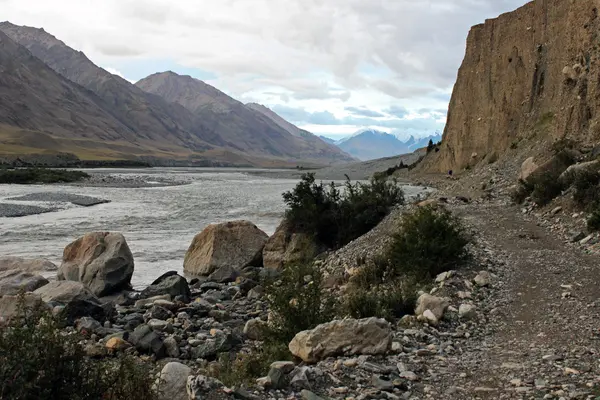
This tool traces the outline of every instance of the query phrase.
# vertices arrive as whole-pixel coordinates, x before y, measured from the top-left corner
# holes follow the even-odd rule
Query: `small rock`
[[[491,282],[492,277],[490,273],[487,271],[481,271],[474,279],[474,281],[477,285],[482,287],[489,286]]]
[[[117,337],[112,337],[106,342],[105,347],[109,350],[114,352],[115,351],[123,351],[131,347],[132,346],[128,342],[121,338]]]
[[[472,304],[468,304],[464,303],[460,305],[459,310],[459,317],[467,320],[474,319],[476,316],[476,306]]]
[[[170,362],[165,365],[161,371],[159,376],[158,387],[159,387],[158,400],[188,400],[188,395],[186,389],[188,378],[192,372],[191,368],[183,364],[176,362]]]
[[[219,380],[202,375],[196,376],[188,376],[186,386],[186,390],[188,395],[189,400],[204,400],[206,394],[212,393],[216,390],[221,388],[224,386]]]
[[[243,333],[247,337],[252,340],[259,340],[263,338],[266,329],[268,325],[268,323],[258,318],[252,319],[247,321],[244,327]]]
[[[555,215],[561,212],[564,209],[560,206],[559,206],[555,208],[551,211],[552,216],[553,215]]]
[[[417,374],[411,371],[404,371],[400,373],[400,377],[406,379],[410,381],[417,381],[418,379],[418,378]]]
[[[303,389],[301,392],[301,396],[303,400],[323,400],[323,399],[314,393],[306,389]]]

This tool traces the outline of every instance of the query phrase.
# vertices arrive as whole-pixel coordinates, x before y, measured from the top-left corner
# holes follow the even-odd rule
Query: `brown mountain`
[[[466,53],[455,84],[440,152],[427,157],[427,169],[439,171],[458,170],[505,155],[510,156],[530,147],[547,147],[558,139],[571,139],[583,145],[596,145],[600,139],[600,55],[598,49],[598,33],[600,29],[600,19],[597,0],[535,0],[514,11],[489,20],[472,28],[467,39]]]
[[[334,146],[327,144],[317,137],[290,124],[269,110],[269,113],[259,110],[254,106],[249,107],[206,83],[188,76],[182,76],[172,72],[156,73],[135,83],[138,87],[145,91],[162,97],[168,101],[182,105],[200,118],[212,130],[219,133],[227,142],[234,143],[240,148],[256,154],[268,153],[279,157],[313,161],[319,163],[349,162],[354,159]]]
[[[0,146],[5,153],[15,153],[44,148],[60,151],[69,148],[76,148],[84,152],[93,153],[99,146],[98,142],[104,142],[106,151],[134,153],[144,145],[123,139],[134,134],[132,130],[107,111],[105,102],[91,92],[72,82],[58,74],[24,48],[0,32]]]
[[[243,164],[266,165],[293,165],[300,161],[323,164],[345,159],[337,153],[324,154],[316,149],[308,148],[286,131],[263,117],[258,117],[240,103],[208,85],[203,90],[202,104],[214,104],[201,110],[188,107],[191,103],[183,104],[179,101],[171,101],[172,95],[164,96],[160,93],[153,94],[151,90],[145,91],[125,80],[95,65],[81,52],[76,51],[42,29],[14,25],[4,21],[0,26],[0,30],[25,48],[59,74],[90,91],[103,101],[102,108],[126,130],[119,135],[119,140],[141,146],[146,154],[172,158],[185,158],[191,156],[221,160],[242,160]],[[93,138],[99,142],[106,138],[97,136]],[[194,92],[193,97],[199,103],[198,93]],[[72,138],[79,138],[79,134],[74,131]]]

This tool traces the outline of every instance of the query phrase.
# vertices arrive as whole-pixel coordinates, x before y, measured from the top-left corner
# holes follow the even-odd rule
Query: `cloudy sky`
[[[267,105],[292,122],[315,133],[337,138],[353,133],[361,128],[372,127],[406,137],[412,134],[424,136],[443,129],[449,98],[464,51],[465,41],[470,26],[525,4],[527,0],[0,0],[1,17],[17,24],[42,27],[75,49],[83,51],[95,63],[131,81],[136,81],[152,73],[169,70],[194,76],[245,102],[253,101]]]

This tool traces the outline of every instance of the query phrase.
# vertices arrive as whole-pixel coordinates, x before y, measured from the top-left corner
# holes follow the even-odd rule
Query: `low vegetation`
[[[62,183],[76,182],[89,177],[87,173],[81,171],[52,169],[30,168],[24,169],[0,169],[0,184],[39,184]]]
[[[458,267],[468,259],[467,246],[471,240],[461,222],[447,211],[427,206],[403,215],[402,228],[395,236],[389,250],[380,258],[363,267],[359,273],[353,277],[344,306],[347,313],[354,317],[360,318],[375,316],[387,318],[400,317],[413,311],[417,291],[438,274]]]
[[[586,169],[577,172],[574,177],[573,184],[574,191],[573,194],[573,199],[578,206],[588,210],[596,209],[600,204],[600,173],[591,169]]]
[[[136,359],[126,356],[105,361],[93,360],[85,356],[84,352],[78,341],[82,338],[77,334],[65,334],[59,329],[61,325],[49,312],[40,310],[28,310],[26,313],[23,307],[20,315],[12,319],[0,331],[0,399],[27,399],[88,400],[96,399],[117,400],[156,399],[156,394],[152,388],[153,381],[149,370]]]
[[[364,234],[373,228],[396,206],[404,203],[404,193],[396,181],[388,181],[382,178],[374,178],[368,183],[357,182],[352,184],[348,178],[343,189],[339,190],[333,182],[327,186],[322,183],[316,183],[313,173],[303,175],[301,180],[295,188],[283,195],[284,200],[288,207],[286,217],[295,231],[313,235],[318,242],[332,249],[337,249]]]

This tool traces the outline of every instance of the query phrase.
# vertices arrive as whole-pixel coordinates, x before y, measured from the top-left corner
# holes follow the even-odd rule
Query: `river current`
[[[146,188],[82,187],[64,185],[0,185],[0,201],[6,203],[16,203],[7,199],[32,193],[57,192],[84,195],[110,200],[110,203],[87,207],[76,206],[69,203],[52,203],[36,201],[18,203],[57,208],[54,212],[13,218],[0,218],[0,256],[40,257],[49,259],[59,265],[64,247],[76,238],[90,231],[114,231],[123,233],[134,256],[135,270],[132,282],[135,288],[145,287],[161,274],[170,270],[182,272],[185,253],[194,236],[210,223],[242,219],[251,221],[268,234],[272,234],[282,218],[285,206],[281,194],[294,187],[298,179],[271,179],[236,170],[157,168],[149,170],[97,170],[92,173],[131,176],[148,183],[157,180],[189,183],[184,185]],[[406,195],[418,193],[421,188],[405,187]]]

